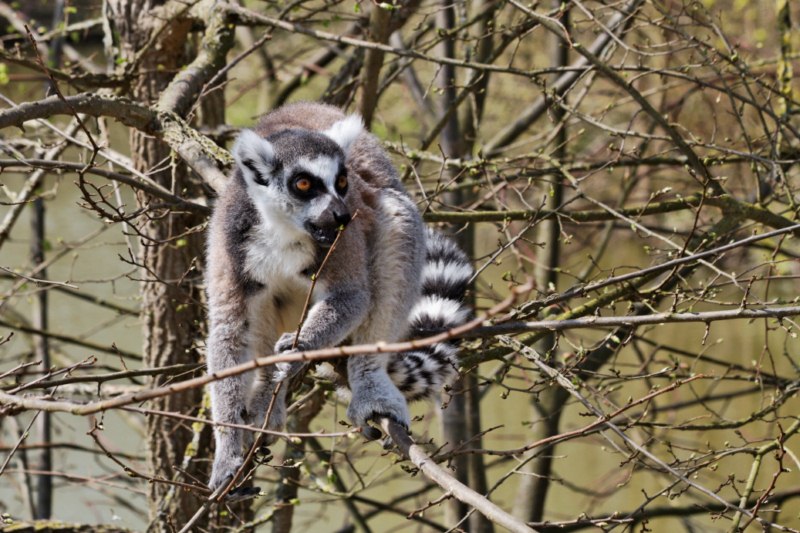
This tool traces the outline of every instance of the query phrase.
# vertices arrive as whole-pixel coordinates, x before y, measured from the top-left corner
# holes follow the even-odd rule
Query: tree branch
[[[23,103],[0,113],[0,128],[15,126],[23,127],[26,121],[46,118],[56,115],[72,115],[76,112],[95,117],[105,116],[113,118],[126,125],[162,139],[196,172],[216,191],[224,188],[227,178],[220,169],[231,165],[233,161],[229,153],[199,133],[176,114],[168,111],[157,111],[136,103],[126,98],[102,95],[94,93],[83,93],[73,96],[67,96],[63,100],[56,96],[33,102]]]
[[[446,493],[471,506],[491,521],[506,528],[510,531],[535,533],[535,530],[529,527],[522,521],[512,516],[481,495],[457,480],[428,456],[409,436],[405,429],[394,421],[386,418],[381,420],[381,425],[404,456],[410,460],[430,479],[442,487]]]

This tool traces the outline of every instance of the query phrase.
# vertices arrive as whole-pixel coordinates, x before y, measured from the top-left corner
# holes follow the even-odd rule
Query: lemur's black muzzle
[[[306,230],[319,245],[327,247],[332,245],[336,237],[337,231],[340,226],[338,224],[326,227],[322,227],[310,222],[306,222],[305,226]]]
[[[350,221],[352,217],[349,212],[345,211],[341,213],[334,211],[334,218],[338,226],[346,226]]]
[[[319,208],[318,215],[305,223],[306,230],[319,245],[326,246],[330,246],[334,242],[338,230],[349,223],[352,217],[345,203],[339,198],[330,194],[327,198],[319,198],[322,203],[318,204]]]

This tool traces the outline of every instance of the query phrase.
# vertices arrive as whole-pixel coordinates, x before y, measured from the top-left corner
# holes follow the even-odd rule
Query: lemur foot
[[[347,411],[347,416],[362,432],[367,439],[375,440],[381,437],[382,433],[379,429],[369,425],[369,422],[378,422],[383,418],[388,418],[408,429],[410,422],[406,400],[387,375],[383,374],[373,374],[358,380],[351,380],[352,398]]]
[[[230,491],[223,500],[227,503],[235,503],[260,496],[261,488],[254,486],[249,487],[239,487]]]
[[[243,463],[243,457],[239,455],[227,456],[227,457],[217,453],[214,459],[211,476],[208,484],[209,488],[212,492],[216,492],[219,488],[227,486],[230,482]]]
[[[266,464],[271,460],[273,456],[270,448],[262,444],[255,452],[255,462],[261,465]]]
[[[228,485],[235,475],[243,463],[243,458],[240,456],[231,457],[223,459],[217,456],[212,467],[212,474],[209,483],[209,489],[214,493]],[[259,487],[251,486],[241,486],[233,488],[224,496],[223,500],[227,503],[233,503],[256,497],[261,492]]]

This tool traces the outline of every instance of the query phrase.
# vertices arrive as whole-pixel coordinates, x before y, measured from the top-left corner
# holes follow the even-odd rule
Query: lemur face
[[[348,223],[352,215],[347,207],[348,178],[345,163],[347,151],[363,129],[360,117],[352,114],[323,132],[297,129],[282,130],[265,138],[250,130],[243,130],[233,148],[234,158],[244,177],[250,195],[262,215],[288,231],[296,231],[310,236],[318,245],[329,246],[333,243],[338,229]]]

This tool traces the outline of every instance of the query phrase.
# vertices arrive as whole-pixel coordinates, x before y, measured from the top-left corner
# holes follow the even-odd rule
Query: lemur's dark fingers
[[[360,427],[361,432],[367,440],[377,440],[381,438],[383,434],[380,430],[372,426],[366,424]]]
[[[256,454],[259,455],[267,457],[271,457],[272,453],[269,447],[265,445],[260,445],[256,451]]]
[[[369,417],[368,422],[373,422],[380,425],[382,419],[387,419],[401,426],[407,433],[408,427],[406,423],[389,414],[381,413],[376,413]],[[383,435],[383,431],[380,429],[366,424],[360,427],[363,435],[369,440],[379,440]],[[391,438],[387,435],[382,442],[383,447],[389,449],[393,444]]]
[[[389,433],[389,428],[388,423],[392,422],[400,426],[408,434],[410,434],[408,425],[404,422],[392,416],[386,415],[388,416],[382,416],[378,421],[381,427],[386,433],[386,435],[382,442],[383,448],[387,450],[395,446],[394,441]]]
[[[223,500],[227,503],[234,503],[257,497],[261,492],[259,487],[253,486],[251,487],[238,487],[231,490]]]
[[[269,447],[262,445],[256,450],[255,455],[255,461],[259,464],[265,464],[269,462],[272,458],[272,453]]]

